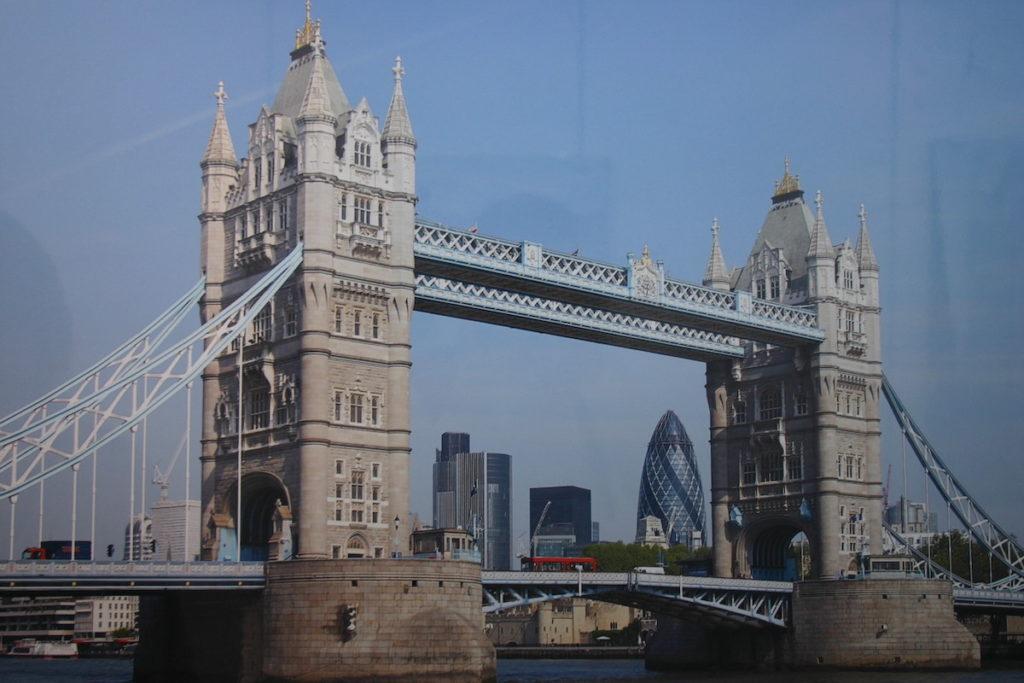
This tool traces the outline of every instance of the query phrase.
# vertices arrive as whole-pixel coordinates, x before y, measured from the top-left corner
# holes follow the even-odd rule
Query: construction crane
[[[537,553],[537,537],[546,516],[551,505],[551,501],[549,499],[545,504],[531,538],[531,557],[536,557]]]
[[[883,516],[888,509],[889,505],[889,494],[891,487],[892,465],[891,462],[888,467],[887,477],[885,486],[883,488]]]
[[[182,438],[174,455],[171,460],[166,472],[161,472],[158,464],[154,464],[154,475],[152,483],[160,488],[160,501],[167,500],[170,483],[170,478],[178,458],[184,449],[186,442],[187,432],[182,434]]]

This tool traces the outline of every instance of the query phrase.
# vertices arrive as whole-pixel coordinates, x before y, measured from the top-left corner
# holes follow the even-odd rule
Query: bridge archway
[[[253,472],[243,475],[241,485],[241,560],[248,561],[286,559],[291,553],[291,527],[290,498],[283,482],[275,475],[265,472]],[[231,516],[237,511],[236,503],[232,501]]]
[[[762,580],[798,580],[804,576],[812,574],[817,562],[817,553],[809,531],[796,521],[784,518],[775,518],[748,530],[745,541],[747,570],[745,574],[750,578]]]

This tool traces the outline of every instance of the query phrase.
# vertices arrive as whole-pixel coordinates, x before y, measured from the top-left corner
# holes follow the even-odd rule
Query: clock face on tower
[[[635,290],[638,295],[645,298],[654,298],[658,295],[657,279],[649,274],[641,274],[637,273],[635,281]]]

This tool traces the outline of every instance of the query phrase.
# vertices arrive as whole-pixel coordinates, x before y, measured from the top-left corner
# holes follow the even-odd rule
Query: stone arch
[[[808,562],[810,571],[813,576],[818,558],[817,548],[810,530],[800,521],[788,516],[774,516],[771,518],[762,520],[744,533],[744,549],[746,570],[743,574],[755,579],[770,580],[799,580],[802,573],[801,562]],[[800,555],[792,550],[793,541],[802,535],[806,538],[806,550],[809,557]]]
[[[290,516],[291,501],[287,488],[279,477],[269,472],[257,471],[243,475],[241,485],[241,548],[243,560],[257,560],[280,559],[278,544],[283,534],[287,536],[287,546],[291,545],[290,532]],[[229,500],[229,509],[224,511],[233,519],[237,513],[236,495],[233,490]],[[287,518],[286,527],[282,528],[282,517]]]
[[[357,533],[349,537],[345,547],[345,557],[349,559],[363,559],[369,557],[369,547],[367,542],[363,536]]]

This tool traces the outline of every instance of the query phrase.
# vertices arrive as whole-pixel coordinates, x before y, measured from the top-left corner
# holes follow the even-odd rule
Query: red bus
[[[564,572],[577,571],[577,566],[582,566],[582,571],[591,572],[597,571],[598,565],[596,559],[588,557],[522,557],[521,562],[521,570],[533,572]]]

